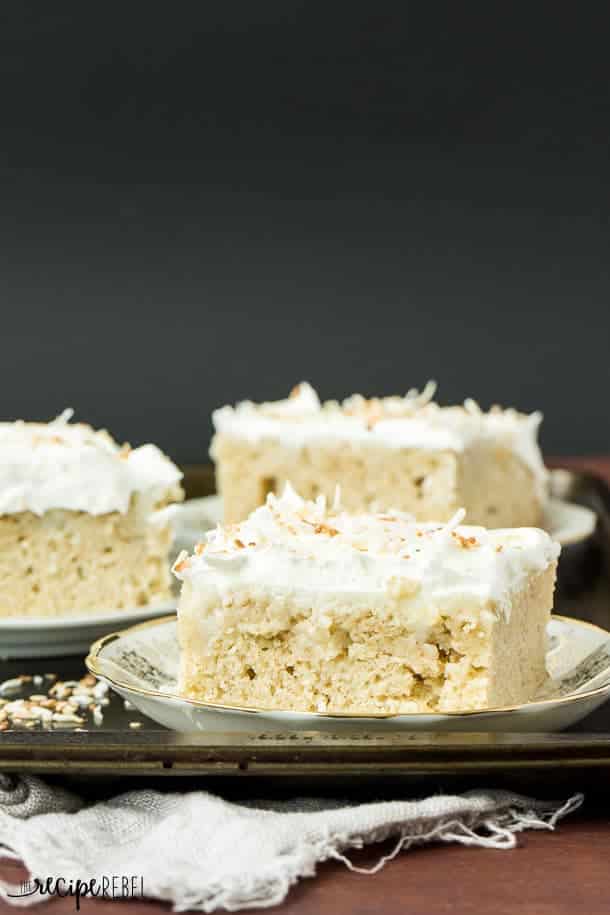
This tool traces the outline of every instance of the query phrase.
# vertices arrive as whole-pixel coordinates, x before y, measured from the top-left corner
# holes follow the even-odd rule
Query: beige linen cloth
[[[230,803],[204,791],[179,794],[142,790],[128,792],[109,801],[88,804],[70,793],[28,776],[16,778],[0,775],[0,856],[22,861],[33,878],[61,877],[66,881],[102,879],[104,875],[138,875],[146,897],[170,901],[177,911],[196,910],[207,912],[269,906],[280,903],[299,878],[315,876],[317,863],[334,858],[352,869],[373,874],[400,852],[422,844],[444,842],[499,849],[514,848],[516,834],[525,829],[553,829],[560,819],[580,806],[583,795],[575,795],[564,802],[541,801],[502,791],[478,791],[457,795],[436,795],[414,801],[377,802],[350,806],[338,801],[300,799],[289,802]],[[391,837],[396,839],[393,849],[368,870],[354,867],[347,856],[350,850]],[[16,905],[31,905],[49,898],[41,895],[19,896],[19,888],[0,881],[0,897]]]

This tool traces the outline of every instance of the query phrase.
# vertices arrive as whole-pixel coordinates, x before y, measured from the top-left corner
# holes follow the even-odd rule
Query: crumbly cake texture
[[[180,470],[152,444],[139,448],[121,447],[104,431],[96,431],[84,424],[71,424],[69,411],[51,423],[0,423],[0,617],[62,617],[94,611],[122,610],[170,599],[171,593],[169,554],[173,538],[171,526],[157,510],[183,497]]]
[[[418,522],[400,512],[354,515],[326,506],[323,496],[307,503],[288,488],[280,499],[272,495],[247,521],[212,531],[191,557],[181,554],[173,569],[183,583],[178,612],[178,630],[181,653],[179,691],[186,697],[229,706],[335,713],[390,714],[471,710],[517,704],[531,699],[545,681],[546,627],[550,614],[559,548],[544,531],[533,529],[492,530],[459,524],[463,511],[446,525]]]
[[[392,508],[411,513],[419,520],[448,520],[461,507],[465,508],[468,522],[489,527],[537,526],[541,523],[548,477],[537,442],[541,413],[527,415],[495,407],[484,413],[472,399],[460,407],[441,407],[431,400],[436,387],[430,382],[421,394],[411,390],[406,396],[367,400],[357,394],[340,404],[332,401],[321,404],[315,391],[306,382],[296,386],[288,400],[257,405],[246,401],[234,407],[223,407],[213,414],[215,433],[210,453],[216,464],[218,490],[223,497],[224,519],[228,524],[245,519],[271,493],[279,494],[288,481],[306,498],[314,499],[321,494],[331,500],[336,483],[340,483],[344,508],[357,513]]]

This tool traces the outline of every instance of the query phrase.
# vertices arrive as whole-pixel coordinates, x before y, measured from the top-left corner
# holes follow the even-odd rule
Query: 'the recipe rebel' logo
[[[10,897],[15,898],[31,897],[37,895],[44,897],[74,898],[76,911],[80,911],[82,899],[101,897],[116,899],[142,898],[144,894],[143,876],[133,875],[112,875],[88,880],[74,879],[66,879],[61,877],[33,878],[24,881],[20,884],[19,892],[6,894]]]

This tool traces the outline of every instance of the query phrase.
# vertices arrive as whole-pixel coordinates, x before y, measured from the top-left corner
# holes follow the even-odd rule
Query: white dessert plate
[[[549,650],[546,663],[553,678],[541,699],[518,706],[470,712],[376,716],[340,715],[230,707],[181,698],[176,691],[179,652],[176,633],[176,616],[142,624],[104,637],[93,645],[86,660],[87,668],[152,720],[176,731],[201,731],[262,733],[284,731],[369,732],[381,730],[499,732],[544,732],[561,730],[581,720],[610,697],[610,633],[588,623],[560,616],[554,617],[549,625]]]
[[[163,602],[133,608],[98,612],[54,618],[10,618],[0,619],[0,661],[27,658],[49,658],[87,653],[92,641],[116,630],[117,625],[128,625],[164,616],[176,607],[175,599]]]
[[[180,549],[190,550],[206,531],[221,523],[223,517],[222,498],[216,495],[188,500],[171,508],[171,516],[176,528],[177,535],[176,546]],[[589,508],[560,499],[551,498],[546,506],[543,526],[552,537],[563,546],[574,544],[584,541],[593,533],[596,523],[596,513]]]

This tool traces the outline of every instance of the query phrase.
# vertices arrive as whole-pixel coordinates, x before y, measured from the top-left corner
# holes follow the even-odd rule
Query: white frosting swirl
[[[542,414],[538,412],[527,415],[512,409],[493,408],[484,413],[473,400],[467,400],[463,407],[441,407],[430,399],[435,393],[435,384],[430,382],[421,394],[412,389],[405,397],[372,398],[368,400],[357,394],[340,403],[333,401],[321,403],[316,392],[306,381],[296,387],[289,398],[279,402],[256,404],[246,400],[234,407],[226,406],[215,411],[212,416],[216,433],[256,443],[265,439],[280,442],[283,446],[302,448],[317,442],[337,441],[355,444],[379,444],[392,448],[464,451],[469,445],[483,439],[499,444],[516,454],[531,471],[537,482],[541,497],[545,494],[548,476],[537,441]],[[210,456],[216,457],[213,442]]]
[[[127,512],[132,493],[146,493],[152,507],[177,485],[182,476],[178,468],[154,445],[148,444],[133,450],[126,446],[122,448],[104,431],[97,431],[84,424],[70,424],[71,411],[67,411],[51,423],[0,423],[0,515],[29,511],[41,516],[50,509],[81,511],[96,515],[117,511],[123,513]]]
[[[417,523],[408,515],[398,512],[352,515],[342,512],[337,505],[328,510],[322,496],[315,502],[305,502],[288,485],[281,499],[272,496],[243,523],[213,530],[190,558],[183,553],[173,569],[179,579],[189,581],[194,589],[213,590],[222,595],[263,587],[275,592],[360,595],[381,602],[400,587],[408,592],[413,610],[435,608],[439,601],[448,601],[458,607],[461,600],[493,601],[500,612],[509,613],[511,594],[522,585],[528,574],[546,569],[559,556],[560,547],[542,530],[530,528],[489,530],[479,527],[458,525],[465,514],[461,510],[449,524]]]

